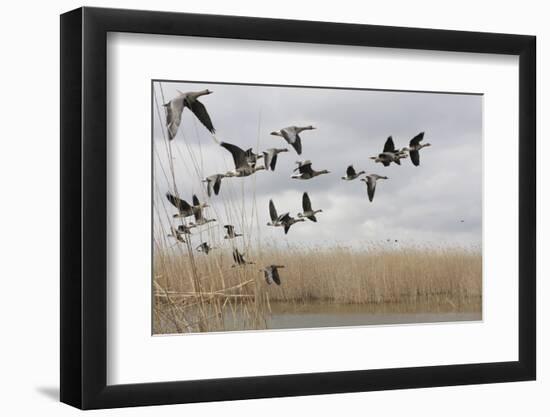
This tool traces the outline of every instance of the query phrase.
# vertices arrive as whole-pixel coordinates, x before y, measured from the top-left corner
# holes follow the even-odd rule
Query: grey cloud
[[[252,177],[223,179],[221,193],[210,200],[212,212],[221,217],[220,224],[230,219],[235,222],[237,209],[229,210],[225,206],[245,208],[251,214],[254,194],[258,217],[254,222],[261,225],[261,238],[297,242],[354,242],[394,238],[419,242],[449,242],[455,244],[481,244],[482,222],[482,96],[470,95],[247,86],[163,82],[162,88],[166,102],[179,91],[190,91],[208,88],[215,92],[201,99],[209,111],[219,138],[246,148],[264,149],[272,147],[287,147],[291,152],[280,154],[275,172],[260,172]],[[183,198],[190,199],[194,192],[206,199],[200,177],[233,169],[230,153],[215,144],[210,135],[189,111],[185,110],[180,130],[172,145],[178,189]],[[381,151],[387,136],[392,135],[397,146],[407,146],[409,139],[421,131],[425,131],[425,141],[434,145],[421,151],[421,167],[414,167],[408,159],[402,161],[402,166],[383,167],[368,158]],[[280,211],[300,212],[302,191],[309,191],[314,207],[323,209],[317,224],[308,222],[294,226],[287,237],[283,237],[282,230],[263,227],[268,220],[268,201],[272,197]],[[162,199],[165,191],[171,188],[171,179],[164,177],[161,166],[168,167],[168,162],[162,124],[156,116],[153,127],[155,150],[156,204],[167,204]],[[340,179],[349,163],[359,170],[386,175],[391,179],[379,182],[373,204],[367,201],[365,184],[359,181],[345,182]],[[282,138],[268,135],[270,131],[294,124],[312,124],[319,129],[301,134],[304,151],[300,157]],[[331,174],[305,181],[289,179],[296,160],[311,159],[315,169],[329,169]],[[161,101],[159,84],[154,84],[157,101]],[[161,219],[155,227],[164,229],[167,225]]]

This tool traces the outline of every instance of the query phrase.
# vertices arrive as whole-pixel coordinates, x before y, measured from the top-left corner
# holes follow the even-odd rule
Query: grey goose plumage
[[[264,170],[266,168],[263,166],[258,166],[252,165],[248,162],[249,156],[243,149],[236,145],[229,143],[225,142],[221,142],[220,146],[227,150],[231,153],[234,163],[235,167],[235,171],[230,171],[225,174],[226,177],[243,177],[251,175],[260,170]]]
[[[298,155],[301,155],[302,151],[302,146],[301,139],[299,135],[302,131],[308,130],[312,130],[317,129],[313,126],[310,125],[302,127],[294,126],[285,127],[278,131],[274,131],[270,133],[271,135],[283,137],[287,143],[291,145],[294,148]]]
[[[297,161],[298,167],[293,170],[299,172],[299,174],[291,176],[292,179],[297,179],[306,180],[311,179],[320,175],[327,174],[331,172],[327,170],[316,171],[312,167],[312,163],[309,159],[305,161]]]
[[[208,130],[210,133],[215,134],[215,129],[206,108],[198,99],[200,97],[204,95],[208,95],[213,92],[207,89],[206,89],[200,91],[183,93],[178,91],[179,95],[174,98],[167,103],[163,104],[166,110],[166,124],[169,137],[169,140],[173,140],[176,135],[181,122],[183,110],[187,107]]]
[[[388,179],[388,177],[386,176],[382,176],[375,174],[370,174],[359,180],[365,182],[367,186],[367,190],[369,201],[372,202],[373,200],[377,181],[381,179]]]
[[[318,213],[320,213],[323,211],[321,209],[315,210],[313,210],[311,202],[309,196],[307,192],[304,192],[302,198],[302,204],[303,212],[296,215],[300,218],[306,218],[312,221],[313,222],[317,222],[317,218],[314,216]]]

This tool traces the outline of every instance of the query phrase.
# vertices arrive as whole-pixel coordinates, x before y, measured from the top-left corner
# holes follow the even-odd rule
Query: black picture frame
[[[322,394],[532,380],[536,378],[536,62],[536,38],[532,36],[273,19],[95,8],[85,7],[63,14],[61,20],[61,304],[60,312],[61,328],[61,401],[81,409],[88,409]],[[107,222],[107,123],[106,100],[107,94],[106,51],[107,32],[121,32],[312,43],[515,55],[519,57],[519,272],[519,361],[388,369],[264,376],[107,386],[107,304],[106,266]]]

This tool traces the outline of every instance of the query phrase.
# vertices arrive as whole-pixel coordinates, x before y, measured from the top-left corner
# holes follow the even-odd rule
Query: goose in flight
[[[191,228],[194,226],[180,225],[179,225],[177,229],[178,233],[183,234],[191,234]]]
[[[211,247],[207,242],[202,242],[201,244],[196,247],[196,250],[205,254],[208,255],[209,252],[216,248]]]
[[[312,130],[317,128],[310,126],[301,127],[293,126],[286,127],[278,131],[274,131],[270,133],[271,135],[283,137],[287,143],[291,145],[296,151],[298,155],[301,155],[302,149],[301,139],[299,135],[302,131],[307,130]]]
[[[388,177],[386,176],[382,176],[375,174],[371,174],[359,180],[365,182],[367,186],[368,197],[370,202],[372,202],[373,201],[376,185],[377,180],[384,179],[388,179]]]
[[[365,171],[356,172],[353,166],[354,165],[349,165],[347,168],[345,177],[341,177],[342,180],[346,180],[348,181],[353,180],[357,178],[361,175],[365,173]]]
[[[170,141],[175,137],[182,118],[182,113],[185,107],[189,108],[190,110],[204,126],[208,129],[211,134],[215,134],[215,129],[208,113],[205,107],[198,99],[200,96],[212,94],[212,91],[207,89],[199,91],[183,93],[178,90],[179,95],[163,105],[166,109],[166,122],[169,138]]]
[[[263,158],[263,154],[258,154],[254,153],[252,148],[250,148],[245,151],[246,157],[247,162],[253,167],[255,166],[258,159]]]
[[[250,262],[245,260],[243,254],[240,253],[236,247],[233,251],[233,258],[235,262],[235,264],[231,267],[244,266],[248,264],[254,264],[254,262]]]
[[[226,175],[224,174],[215,174],[207,177],[203,180],[201,181],[207,183],[207,193],[210,198],[212,194],[212,190],[213,190],[215,195],[218,195],[220,190],[221,186],[222,179],[226,177]]]
[[[401,165],[400,160],[407,157],[406,153],[402,150],[396,150],[392,137],[390,136],[386,141],[382,153],[375,157],[369,157],[376,162],[382,163],[385,167],[389,166],[393,162],[397,164],[397,165]]]
[[[224,229],[225,228],[227,233],[224,237],[224,239],[232,239],[237,237],[244,236],[241,234],[235,233],[234,226],[232,225],[224,225]]]
[[[272,200],[271,199],[269,203],[269,207],[271,222],[267,222],[267,226],[283,227],[286,235],[291,226],[296,223],[302,221],[306,219],[302,218],[297,219],[290,216],[289,212],[279,215],[278,214]]]
[[[204,207],[204,205],[199,202],[198,198],[195,194],[193,197],[194,210],[194,214],[195,222],[191,223],[191,227],[194,227],[203,225],[211,222],[215,222],[217,220],[215,219],[206,219],[203,215],[202,211],[202,207]]]
[[[202,208],[209,207],[206,203],[200,203],[195,194],[193,197],[194,206],[192,206],[184,200],[181,199],[167,192],[166,196],[168,200],[172,205],[178,209],[179,213],[172,216],[176,218],[186,217],[194,215],[197,210],[201,210]]]
[[[295,171],[299,171],[299,175],[294,175],[290,178],[297,179],[307,180],[317,176],[330,173],[330,171],[326,170],[316,171],[312,169],[312,162],[308,160],[304,161],[297,161],[298,167],[293,170]]]
[[[295,218],[290,216],[289,213],[283,214],[285,215],[280,216],[280,222],[284,229],[285,234],[287,234],[291,226],[296,223],[305,221],[305,218]]]
[[[278,227],[283,226],[281,219],[285,216],[289,214],[288,212],[281,215],[278,215],[277,211],[274,204],[272,200],[270,200],[269,203],[269,209],[271,221],[267,223],[267,226],[271,226]]]
[[[429,143],[422,144],[419,142],[423,141],[424,133],[423,131],[410,140],[408,148],[403,148],[403,151],[408,151],[411,160],[414,166],[420,166],[420,161],[419,152],[422,148],[427,147],[432,145]]]
[[[263,272],[266,281],[269,286],[273,282],[280,287],[281,283],[281,282],[279,274],[278,269],[282,268],[286,268],[285,267],[284,265],[270,265],[258,271]]]
[[[172,226],[171,225],[170,231],[171,229],[171,233],[166,236],[171,237],[172,237],[176,239],[179,242],[184,243],[188,242],[185,239],[184,234],[177,229]]]
[[[302,201],[303,213],[298,213],[297,217],[302,218],[307,218],[313,222],[317,222],[317,220],[315,216],[315,214],[320,213],[323,211],[321,209],[317,210],[313,210],[312,207],[310,199],[307,192],[304,192],[303,195]]]
[[[251,175],[255,173],[256,171],[265,169],[265,166],[254,166],[250,165],[248,161],[246,152],[238,146],[222,141],[220,145],[231,153],[234,161],[235,167],[235,171],[230,171],[225,174],[226,177],[243,177]]]
[[[288,152],[288,148],[270,148],[263,152],[264,162],[264,164],[267,170],[272,169],[270,170],[274,171],[276,166],[277,160],[277,155],[280,153],[284,152]]]

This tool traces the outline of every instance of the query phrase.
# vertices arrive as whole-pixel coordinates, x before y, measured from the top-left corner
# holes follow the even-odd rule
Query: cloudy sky
[[[163,195],[173,188],[165,136],[164,109],[160,105],[182,92],[210,89],[214,93],[199,99],[207,108],[217,132],[216,138],[242,147],[261,150],[273,147],[288,147],[290,152],[279,155],[275,172],[261,171],[251,177],[223,179],[220,195],[207,199],[201,177],[234,169],[230,153],[215,143],[210,134],[187,108],[183,113],[182,123],[172,145],[173,164],[178,191],[183,199],[190,201],[194,193],[212,205],[206,214],[219,220],[206,238],[218,240],[217,227],[230,223],[264,241],[287,244],[342,245],[352,246],[397,239],[400,244],[481,245],[482,233],[482,96],[477,95],[235,85],[179,82],[155,82],[153,86],[154,200],[154,224],[156,233],[163,233],[169,223],[169,216],[175,212]],[[421,131],[425,132],[424,141],[433,145],[421,151],[421,165],[415,168],[408,158],[399,166],[384,167],[368,158],[381,152],[386,138],[391,135],[397,147],[407,146],[410,139]],[[303,191],[309,192],[314,209],[323,209],[316,224],[308,221],[294,225],[286,237],[282,229],[264,226],[269,221],[268,202],[273,199],[279,213],[290,211],[293,216],[300,211]],[[368,202],[366,184],[357,180],[348,182],[341,179],[350,163],[357,169],[388,176],[388,181],[379,181],[373,203]],[[281,137],[268,135],[272,131],[291,125],[303,126],[312,124],[318,129],[301,133],[303,152],[300,157]],[[317,170],[328,169],[332,173],[304,181],[290,179],[296,161],[310,159]],[[246,221],[240,214],[246,213]]]

